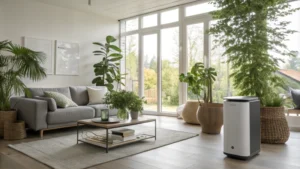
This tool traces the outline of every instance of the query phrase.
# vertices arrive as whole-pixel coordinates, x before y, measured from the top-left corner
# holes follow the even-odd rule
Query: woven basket
[[[13,140],[22,139],[26,137],[26,134],[25,125],[24,121],[19,121],[15,122],[4,122],[4,139],[7,140]]]
[[[289,130],[288,124],[284,113],[284,107],[263,107],[265,108],[261,108],[261,142],[263,143],[278,144],[282,144],[286,142],[289,138],[290,133]]]
[[[14,112],[13,110],[11,111],[0,111],[0,136],[1,138],[4,134],[4,122],[15,122],[17,118],[17,116],[16,118],[17,114],[15,110]]]

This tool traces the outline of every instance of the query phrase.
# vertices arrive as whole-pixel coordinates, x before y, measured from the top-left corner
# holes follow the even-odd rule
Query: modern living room
[[[214,169],[218,168],[235,169],[300,169],[299,153],[300,143],[300,0],[142,0],[0,0],[0,164],[0,169],[144,169]]]

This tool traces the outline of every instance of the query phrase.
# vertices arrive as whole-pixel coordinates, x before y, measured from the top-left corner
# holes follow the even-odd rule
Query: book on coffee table
[[[122,129],[112,130],[112,134],[114,135],[118,135],[123,137],[127,137],[132,136],[135,134],[135,130],[131,129],[124,128]]]

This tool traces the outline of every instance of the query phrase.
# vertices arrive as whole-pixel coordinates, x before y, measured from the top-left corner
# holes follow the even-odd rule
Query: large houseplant
[[[35,81],[42,79],[46,77],[45,69],[41,65],[45,58],[43,53],[33,51],[24,47],[14,44],[8,41],[0,41],[0,101],[0,126],[3,130],[3,121],[8,120],[2,118],[7,117],[15,116],[15,110],[11,110],[11,106],[13,108],[14,105],[10,105],[10,97],[14,94],[22,94],[27,86],[22,82],[22,78],[28,78]],[[0,130],[0,135],[2,133]]]
[[[214,81],[217,74],[214,68],[210,67],[209,68],[205,68],[203,63],[199,62],[192,67],[191,71],[186,74],[181,74],[179,78],[181,82],[184,82],[188,84],[188,88],[191,92],[197,96],[199,104],[199,107],[197,111],[197,116],[198,120],[202,127],[202,132],[210,134],[216,134],[220,133],[221,126],[223,125],[223,112],[222,110],[223,104],[213,103],[212,92],[212,86]],[[200,99],[203,98],[203,101]]]
[[[212,2],[219,10],[212,13],[213,18],[217,20],[216,24],[212,25],[209,31],[211,35],[215,36],[215,44],[218,46],[222,46],[227,50],[222,54],[227,56],[233,72],[230,76],[233,78],[233,84],[235,88],[239,89],[239,95],[246,96],[256,96],[260,98],[262,108],[261,111],[261,116],[268,114],[268,116],[276,116],[278,111],[283,115],[284,111],[283,106],[275,107],[271,109],[265,108],[271,106],[267,103],[275,97],[269,97],[269,95],[274,95],[276,88],[277,88],[283,85],[283,81],[276,73],[279,69],[279,64],[282,60],[274,54],[280,55],[282,58],[286,56],[294,56],[295,52],[288,49],[284,42],[287,41],[287,35],[294,33],[295,31],[287,29],[288,21],[280,21],[279,18],[289,15],[299,9],[291,9],[288,0],[247,0],[245,1],[231,0],[226,1],[222,0],[213,0]],[[265,123],[261,122],[261,127],[266,128]]]
[[[93,79],[92,83],[97,85],[95,86],[106,86],[110,92],[111,91],[115,88],[114,87],[113,83],[116,82],[118,86],[117,87],[117,88],[121,87],[118,85],[123,85],[125,84],[121,81],[124,79],[123,74],[120,73],[120,61],[123,57],[121,53],[121,49],[113,44],[116,40],[113,36],[107,36],[106,38],[106,42],[105,44],[97,42],[92,43],[100,48],[92,53],[97,56],[102,56],[102,60],[94,65],[94,72],[96,77]]]

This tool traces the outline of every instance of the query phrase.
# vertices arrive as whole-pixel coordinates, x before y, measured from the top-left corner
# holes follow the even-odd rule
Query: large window
[[[126,67],[126,77],[126,89],[134,91],[147,100],[145,107],[145,113],[157,113],[162,114],[166,113],[175,115],[176,109],[179,105],[184,103],[188,100],[194,100],[197,98],[191,92],[187,91],[187,85],[184,83],[180,83],[178,78],[179,74],[188,72],[196,62],[202,62],[207,66],[215,67],[218,75],[213,86],[213,98],[214,102],[222,103],[225,96],[236,95],[238,91],[233,86],[232,79],[228,77],[232,72],[230,65],[227,62],[227,57],[222,55],[225,49],[220,46],[215,45],[215,37],[206,34],[207,29],[216,22],[212,18],[208,13],[216,9],[211,3],[198,3],[183,5],[177,8],[173,8],[135,17],[121,21],[121,44],[126,43],[123,48],[126,48],[124,63]],[[282,58],[285,62],[280,64],[280,72],[291,87],[300,88],[300,32],[289,36],[286,45],[297,54],[297,57],[286,57]],[[300,31],[300,10],[292,15],[282,19],[292,22],[287,28]],[[300,7],[300,1],[291,3],[293,7]],[[274,54],[274,58],[282,56]]]

